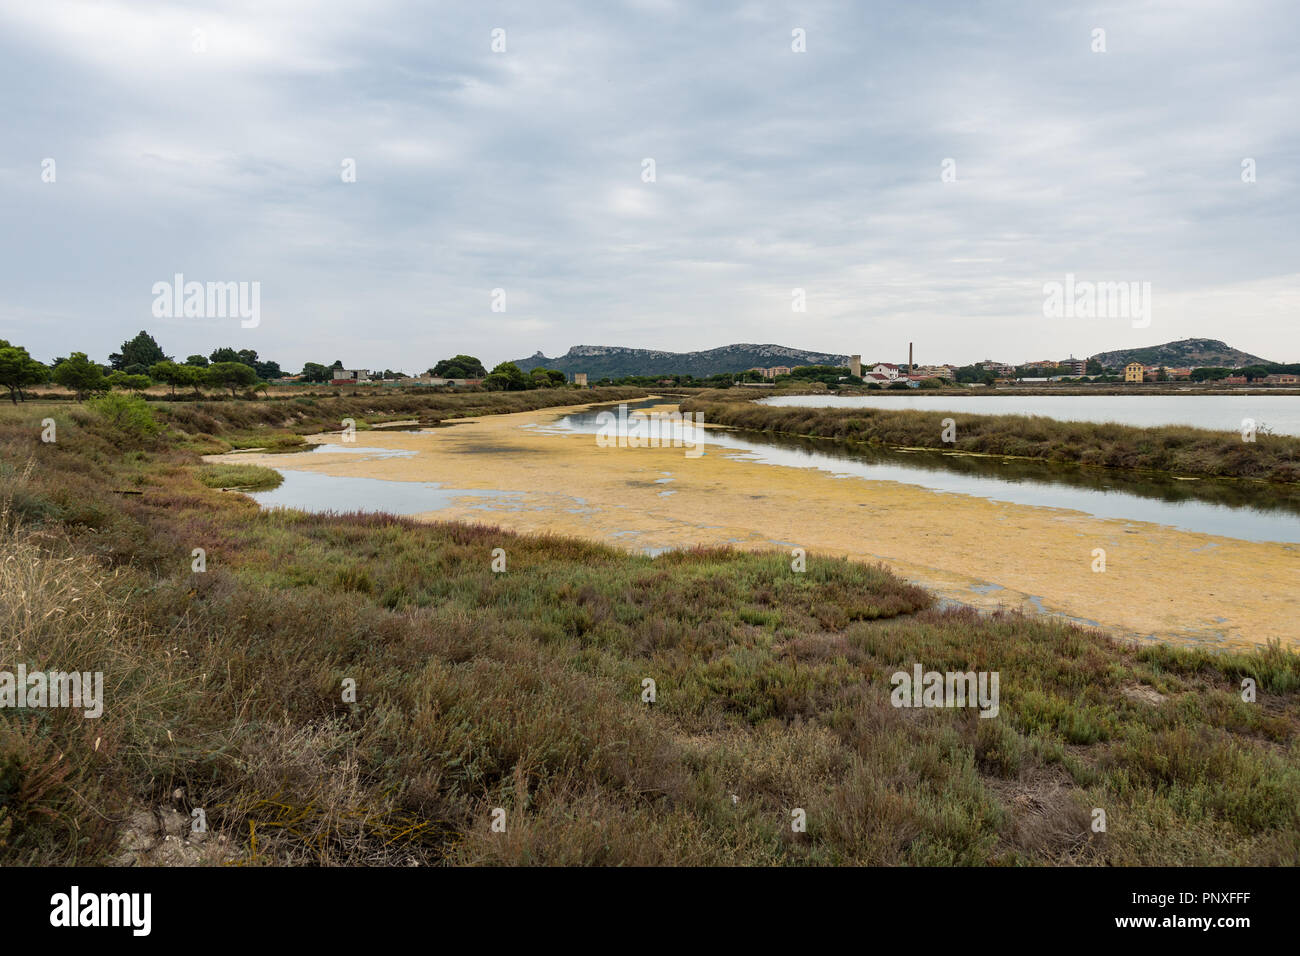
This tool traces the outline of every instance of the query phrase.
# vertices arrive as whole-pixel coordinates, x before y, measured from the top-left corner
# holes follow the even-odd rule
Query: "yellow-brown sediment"
[[[1247,647],[1274,639],[1296,646],[1300,547],[1281,543],[1253,542],[1132,522],[1095,518],[1079,512],[1006,503],[890,482],[834,477],[823,470],[755,464],[711,445],[703,457],[689,459],[680,448],[599,448],[592,434],[557,434],[543,428],[574,408],[550,409],[474,419],[417,434],[368,431],[357,434],[358,445],[416,451],[412,457],[382,459],[318,452],[303,456],[239,454],[240,463],[337,475],[439,483],[454,488],[512,491],[523,494],[493,501],[471,496],[420,518],[500,524],[513,530],[583,536],[635,550],[726,544],[745,549],[804,547],[808,551],[881,562],[941,595],[979,606],[1033,607],[1093,622],[1119,634]],[[1107,571],[1093,572],[1093,548],[1105,548]]]

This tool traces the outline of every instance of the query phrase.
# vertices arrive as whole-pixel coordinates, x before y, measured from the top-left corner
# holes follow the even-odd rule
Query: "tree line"
[[[138,394],[157,384],[169,386],[174,398],[180,389],[201,398],[203,388],[226,389],[234,398],[241,391],[265,389],[267,381],[287,377],[277,362],[260,359],[255,349],[215,348],[209,355],[193,354],[181,362],[166,354],[152,335],[143,330],[110,355],[106,365],[94,361],[84,352],[74,352],[45,364],[33,358],[27,349],[0,338],[0,381],[13,403],[26,399],[25,390],[50,381],[73,392],[78,399],[115,390]],[[489,373],[478,358],[463,354],[439,361],[425,374],[451,379],[480,380],[487,390],[519,390],[566,386],[567,380],[564,372],[539,368],[525,374],[512,362],[500,363]],[[306,383],[328,383],[344,364],[338,359],[330,365],[307,361],[298,378]],[[411,377],[405,373],[386,369],[372,377],[393,382]]]

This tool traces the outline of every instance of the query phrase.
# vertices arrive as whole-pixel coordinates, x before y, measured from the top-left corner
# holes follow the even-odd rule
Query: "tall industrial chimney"
[[[914,369],[913,362],[913,343],[909,342],[909,350],[908,373],[909,375],[913,374]]]

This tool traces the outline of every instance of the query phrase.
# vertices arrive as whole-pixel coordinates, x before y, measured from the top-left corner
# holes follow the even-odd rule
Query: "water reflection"
[[[410,515],[452,507],[459,499],[467,497],[494,499],[517,498],[521,493],[512,492],[447,488],[435,482],[413,482],[284,470],[282,484],[273,490],[247,493],[264,508],[289,508],[316,513],[383,512],[396,515]]]
[[[1090,468],[1072,463],[1051,463],[1011,458],[970,456],[936,451],[896,451],[831,439],[818,439],[775,435],[737,430],[745,439],[837,458],[886,464],[901,464],[930,471],[940,471],[1012,482],[1034,482],[1089,490],[1104,493],[1121,493],[1173,503],[1193,501],[1207,502],[1234,508],[1250,508],[1262,511],[1279,511],[1300,517],[1300,489],[1282,484],[1214,479],[1182,479],[1159,474]]]
[[[959,455],[937,451],[905,452],[828,439],[781,436],[738,429],[706,429],[705,454],[715,454],[722,450],[740,454],[757,463],[816,468],[838,476],[895,481],[943,492],[958,493],[1024,505],[1070,509],[1101,517],[1156,523],[1185,530],[1250,540],[1300,542],[1300,492],[1285,485],[1212,479],[1182,480],[1165,476],[1096,469],[1076,465]],[[596,433],[601,408],[563,416],[554,426],[559,430]],[[662,403],[651,400],[627,404],[630,411]]]
[[[998,391],[981,395],[925,394],[881,394],[858,396],[808,395],[764,397],[758,404],[783,407],[838,408],[876,408],[955,412],[959,414],[1044,416],[1063,421],[1112,422],[1139,427],[1183,425],[1205,429],[1239,432],[1245,419],[1251,419],[1260,433],[1300,436],[1300,395],[1016,395]]]

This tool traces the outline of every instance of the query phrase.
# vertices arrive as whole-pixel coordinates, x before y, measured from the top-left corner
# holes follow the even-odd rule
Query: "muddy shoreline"
[[[410,432],[371,430],[357,436],[359,444],[410,454],[384,458],[319,450],[305,455],[238,454],[239,462],[332,475],[410,482],[438,482],[446,487],[509,493],[498,497],[465,496],[417,518],[497,524],[522,532],[545,532],[586,537],[635,551],[723,544],[746,550],[800,548],[857,560],[878,561],[949,600],[984,608],[1011,607],[1096,624],[1119,636],[1227,647],[1248,646],[1278,639],[1295,647],[1300,546],[1186,532],[1154,524],[1097,518],[1065,509],[1019,505],[924,489],[895,482],[839,478],[816,469],[758,464],[716,447],[693,459],[672,448],[601,448],[589,434],[566,434],[547,426],[586,405],[461,420],[457,428]],[[1095,548],[1106,550],[1107,571],[1092,571]],[[318,435],[311,443],[337,441],[337,435]]]

